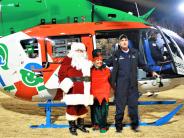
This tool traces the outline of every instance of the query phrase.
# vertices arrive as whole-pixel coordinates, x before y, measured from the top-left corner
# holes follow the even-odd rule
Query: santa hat
[[[82,50],[82,51],[86,51],[86,48],[84,44],[80,42],[73,42],[71,46],[71,51]]]

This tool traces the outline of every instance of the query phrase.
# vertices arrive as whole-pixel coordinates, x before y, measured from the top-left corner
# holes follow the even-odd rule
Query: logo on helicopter
[[[0,44],[0,67],[5,70],[8,70],[9,68],[7,62],[8,64],[7,60],[8,62],[8,50],[6,45],[1,43]]]

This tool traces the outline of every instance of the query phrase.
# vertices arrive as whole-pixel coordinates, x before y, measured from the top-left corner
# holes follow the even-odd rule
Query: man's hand
[[[159,78],[161,76],[155,72],[152,72],[152,76],[155,77]]]

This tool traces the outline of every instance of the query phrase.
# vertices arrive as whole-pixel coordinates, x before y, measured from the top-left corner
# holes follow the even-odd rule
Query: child
[[[93,67],[91,73],[92,80],[91,81],[91,93],[94,97],[94,103],[91,107],[91,119],[93,127],[93,130],[100,130],[101,133],[105,133],[107,130],[107,125],[108,107],[108,101],[110,94],[110,82],[109,84],[110,70],[104,65],[103,64],[103,59],[101,51],[101,49],[96,49],[92,52],[93,56]]]

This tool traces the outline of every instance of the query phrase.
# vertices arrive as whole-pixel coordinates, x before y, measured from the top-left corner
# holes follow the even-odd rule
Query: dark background
[[[90,0],[96,4],[101,5],[102,5],[113,8],[128,12],[133,12],[133,14],[137,16],[138,15],[137,12],[135,4],[135,2],[137,3],[140,15],[142,15],[144,14],[151,9],[155,7],[156,9],[149,19],[149,21],[153,23],[169,29],[176,32],[181,36],[184,37],[184,13],[180,12],[178,9],[178,5],[182,2],[184,2],[184,0]]]

